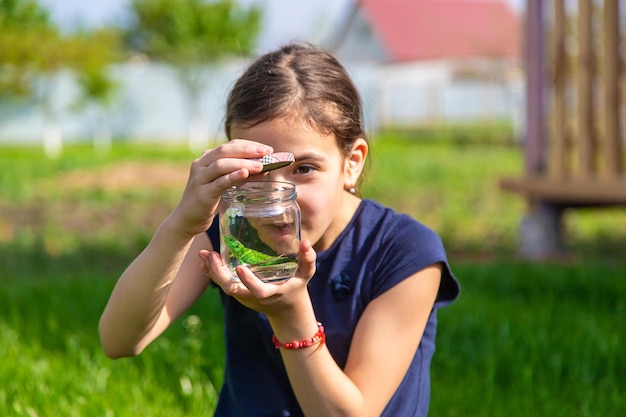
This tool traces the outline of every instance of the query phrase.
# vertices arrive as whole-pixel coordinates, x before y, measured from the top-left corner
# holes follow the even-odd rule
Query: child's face
[[[346,205],[347,194],[344,190],[346,185],[351,183],[348,177],[348,165],[337,144],[334,135],[324,135],[299,122],[288,119],[277,119],[249,128],[241,128],[233,125],[230,137],[252,140],[272,146],[275,152],[292,152],[295,156],[295,164],[262,175],[264,180],[292,182],[296,185],[297,201],[301,210],[301,228],[302,238],[310,240],[317,251],[327,249],[341,232],[353,214]]]

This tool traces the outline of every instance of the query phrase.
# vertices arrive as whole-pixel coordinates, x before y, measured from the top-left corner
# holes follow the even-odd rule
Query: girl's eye
[[[294,171],[294,173],[302,175],[311,173],[312,172],[316,169],[315,168],[309,165],[300,165],[302,166],[298,166]]]

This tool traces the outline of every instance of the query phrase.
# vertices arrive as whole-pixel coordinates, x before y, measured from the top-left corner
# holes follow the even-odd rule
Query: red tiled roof
[[[487,0],[358,0],[358,7],[361,7],[373,30],[385,47],[393,60],[400,61],[457,57],[462,58],[482,56],[491,57],[495,56],[516,58],[520,57],[521,28],[519,19],[504,1]]]

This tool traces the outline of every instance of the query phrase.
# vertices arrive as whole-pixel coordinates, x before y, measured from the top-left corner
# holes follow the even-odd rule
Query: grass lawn
[[[472,264],[458,264],[456,270],[464,285],[462,296],[457,303],[439,312],[438,351],[432,366],[432,416],[622,416],[626,408],[624,397],[626,364],[623,352],[626,336],[622,320],[626,311],[626,267],[623,263],[560,265],[535,265],[520,263],[499,262],[482,265]]]
[[[415,217],[439,232],[450,252],[450,261],[463,286],[461,299],[439,312],[438,350],[432,366],[432,416],[622,416],[626,407],[626,393],[623,321],[626,297],[626,262],[622,259],[626,238],[626,213],[624,209],[570,212],[566,217],[571,258],[564,262],[530,264],[514,259],[516,229],[524,207],[519,197],[501,192],[496,186],[499,178],[521,172],[521,155],[517,147],[490,142],[411,141],[389,134],[373,141],[370,168],[362,193]],[[116,144],[111,155],[97,158],[88,146],[72,146],[56,161],[47,160],[40,149],[0,147],[0,416],[178,416],[211,415],[222,381],[223,354],[221,312],[215,292],[208,291],[187,315],[136,358],[111,361],[102,354],[97,336],[97,321],[118,275],[147,242],[159,222],[174,207],[181,193],[192,156],[183,148]]]

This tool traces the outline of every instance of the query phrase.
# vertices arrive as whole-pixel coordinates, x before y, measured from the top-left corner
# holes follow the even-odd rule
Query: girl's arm
[[[405,279],[372,301],[366,308],[356,327],[345,370],[339,367],[324,344],[295,350],[281,349],[281,354],[293,389],[305,415],[311,417],[353,416],[358,417],[379,416],[400,384],[417,350],[437,295],[441,278],[442,265],[434,264]],[[202,252],[207,271],[215,282],[227,293],[235,297],[244,305],[266,314],[279,342],[310,339],[318,331],[316,319],[306,285],[315,270],[315,253],[308,242],[304,241],[301,249],[297,276],[280,285],[264,284],[246,268],[239,268],[238,273],[244,285],[230,281],[217,253]]]
[[[301,406],[307,416],[379,416],[400,384],[418,347],[429,316],[432,310],[439,286],[441,275],[441,266],[435,265],[423,270],[398,284],[371,302],[366,308],[356,328],[346,365],[343,371],[338,367],[325,346],[320,349],[313,347],[296,350],[281,349],[281,353],[294,390]],[[313,334],[309,328],[309,334],[286,334],[277,336],[280,341],[298,340],[302,337],[306,338]]]
[[[175,209],[160,226],[148,246],[131,264],[121,276],[102,315],[99,326],[100,338],[106,354],[112,357],[136,355],[161,333],[195,301],[210,282],[202,273],[196,254],[202,249],[212,249],[208,238],[204,233],[209,227],[216,213],[221,195],[225,190],[262,171],[263,165],[259,162],[248,159],[261,157],[273,151],[271,147],[247,140],[232,140],[204,153],[191,164],[189,178],[181,200]]]
[[[182,236],[166,220],[159,228],[145,250],[135,259],[118,280],[100,320],[99,330],[102,346],[107,356],[114,358],[137,355],[197,300],[209,283],[207,277],[202,274],[196,254],[199,250],[211,247],[208,237],[203,233],[191,238]]]

